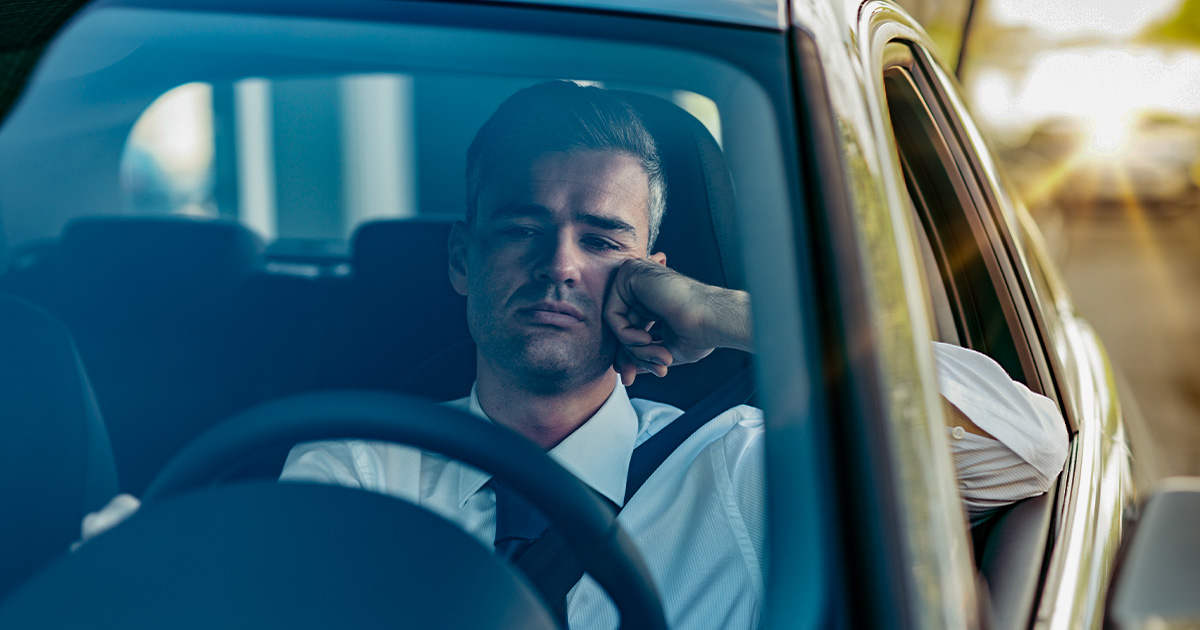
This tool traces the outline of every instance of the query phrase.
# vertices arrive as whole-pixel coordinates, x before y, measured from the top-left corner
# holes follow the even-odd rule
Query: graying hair
[[[466,222],[473,225],[478,208],[478,200],[483,185],[501,165],[517,160],[531,160],[550,152],[575,153],[587,151],[610,151],[628,154],[638,159],[649,179],[648,213],[649,225],[648,252],[653,250],[665,211],[667,184],[655,142],[635,109],[615,94],[595,86],[583,86],[567,81],[555,81],[524,88],[506,99],[478,131],[468,150],[466,173]]]

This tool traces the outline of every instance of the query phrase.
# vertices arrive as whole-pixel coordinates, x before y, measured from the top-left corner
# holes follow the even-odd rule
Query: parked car
[[[439,520],[395,500],[342,489],[274,484],[283,452],[296,441],[338,436],[402,438],[477,459],[494,435],[475,435],[445,409],[378,391],[445,399],[461,395],[471,379],[443,363],[466,336],[463,304],[445,281],[445,232],[462,211],[464,154],[474,132],[506,95],[552,78],[585,81],[617,90],[643,115],[663,154],[670,192],[660,245],[675,268],[707,282],[749,290],[753,297],[758,405],[765,410],[769,464],[767,627],[1100,627],[1125,518],[1134,506],[1123,407],[1103,346],[1076,313],[1032,221],[1010,190],[923,30],[894,4],[881,0],[699,0],[689,3],[607,0],[519,2],[104,0],[86,5],[55,38],[0,132],[0,290],[54,314],[37,329],[70,335],[83,367],[25,379],[11,397],[81,401],[93,390],[111,442],[111,461],[92,414],[65,410],[67,428],[44,428],[37,403],[2,413],[4,430],[48,446],[30,450],[1,439],[19,529],[0,541],[13,558],[0,615],[3,627],[339,626],[380,622],[423,627],[527,627],[550,619],[521,578]],[[1071,454],[1055,488],[969,530],[958,498],[930,350],[932,339],[960,344],[993,356],[1013,378],[1058,403],[1069,425]],[[612,515],[594,511],[577,483],[525,445],[475,465],[502,469],[578,530],[577,548],[612,535]],[[616,539],[588,566],[623,608],[622,627],[663,627],[636,551]],[[751,358],[730,351],[658,379],[638,379],[636,393],[687,408],[744,368]],[[142,511],[70,555],[78,521],[114,484],[112,462],[122,490],[145,497]],[[74,361],[71,353],[34,350],[1,361]],[[313,391],[358,390],[335,401]],[[67,436],[89,449],[54,449]],[[241,478],[214,488],[211,477]],[[398,409],[410,420],[382,421]]]

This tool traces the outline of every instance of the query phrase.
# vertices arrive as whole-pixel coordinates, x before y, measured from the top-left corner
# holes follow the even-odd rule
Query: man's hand
[[[749,298],[747,293],[703,284],[648,259],[630,259],[618,268],[606,300],[603,316],[621,344],[613,364],[626,386],[631,385],[638,373],[650,373],[665,377],[670,366],[698,361],[720,346],[751,351],[753,346],[750,321]],[[655,336],[649,330],[657,323],[659,327]]]
[[[72,543],[70,550],[74,551],[89,540],[109,530],[123,522],[139,510],[141,502],[134,496],[122,493],[117,495],[105,506],[99,510],[86,515],[81,524],[81,539]]]

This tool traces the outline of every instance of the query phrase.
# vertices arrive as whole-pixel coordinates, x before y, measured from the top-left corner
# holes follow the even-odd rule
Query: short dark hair
[[[638,159],[649,178],[649,248],[654,245],[665,210],[666,182],[656,145],[635,109],[616,95],[602,88],[581,85],[567,81],[552,81],[522,89],[506,99],[478,131],[468,150],[466,172],[466,218],[468,224],[473,224],[478,208],[478,201],[483,185],[499,166],[518,159],[531,160],[550,152],[576,153],[586,151],[615,151],[629,154]]]

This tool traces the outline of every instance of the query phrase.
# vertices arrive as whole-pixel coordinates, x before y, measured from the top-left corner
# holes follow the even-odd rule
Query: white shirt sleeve
[[[360,470],[360,459],[349,441],[321,441],[297,444],[290,452],[281,473],[280,481],[297,481],[337,485],[354,488],[363,488],[364,484]]]
[[[972,525],[978,524],[1000,508],[1018,500],[1043,494],[1052,487],[1064,465],[1068,448],[1068,437],[1064,418],[1054,402],[1011,379],[999,364],[986,355],[951,344],[933,342],[939,392],[980,428],[996,439],[991,439],[948,427],[961,497]]]

